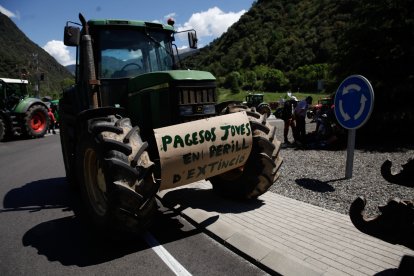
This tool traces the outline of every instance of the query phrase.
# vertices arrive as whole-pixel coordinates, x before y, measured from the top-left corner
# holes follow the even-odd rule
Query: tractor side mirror
[[[64,31],[64,45],[69,46],[78,46],[80,42],[80,28],[72,26],[65,26]]]
[[[198,39],[195,31],[193,32],[188,32],[188,36],[189,46],[191,49],[197,49],[197,45]]]

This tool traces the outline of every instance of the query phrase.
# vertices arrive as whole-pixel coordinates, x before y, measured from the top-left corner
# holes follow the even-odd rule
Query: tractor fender
[[[109,115],[113,115],[117,114],[123,116],[121,117],[126,117],[127,113],[126,109],[122,108],[112,107],[102,107],[98,108],[85,110],[79,113],[76,120],[79,126],[86,122],[90,119],[100,117],[104,117]]]
[[[226,101],[216,104],[215,109],[216,109],[216,113],[219,114],[226,108],[230,105],[238,105],[242,104],[242,101],[238,101],[232,100],[230,101]]]
[[[48,109],[47,105],[42,101],[40,99],[34,98],[30,98],[30,97],[24,99],[18,103],[14,111],[14,112],[23,114],[27,112],[30,107],[36,104],[38,104],[45,107],[47,109]]]

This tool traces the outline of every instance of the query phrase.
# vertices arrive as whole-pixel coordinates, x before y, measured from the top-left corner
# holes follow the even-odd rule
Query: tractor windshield
[[[28,86],[24,83],[1,83],[0,81],[0,89],[1,97],[8,97],[12,96],[20,98],[23,97],[28,94],[27,87]]]
[[[173,67],[173,53],[171,45],[172,38],[170,33],[164,31],[142,30],[105,29],[100,31],[99,35],[100,47],[100,58],[99,73],[101,78],[129,78],[150,72],[171,70]]]

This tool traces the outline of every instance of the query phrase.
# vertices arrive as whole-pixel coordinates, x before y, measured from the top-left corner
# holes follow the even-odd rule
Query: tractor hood
[[[215,78],[211,73],[202,71],[182,70],[173,70],[169,71],[161,71],[143,74],[129,80],[127,92],[128,93],[126,105],[129,111],[131,117],[135,123],[139,124],[141,128],[146,128],[150,129],[173,125],[185,121],[199,119],[212,115],[215,111],[214,106],[216,102],[215,89]],[[184,120],[183,115],[191,116]]]
[[[145,74],[136,77],[130,80],[128,85],[129,89],[128,88],[129,92],[135,92],[139,91],[156,86],[167,86],[170,82],[175,81],[215,81],[216,79],[211,73],[203,71],[183,70],[174,70],[172,71],[162,71]]]

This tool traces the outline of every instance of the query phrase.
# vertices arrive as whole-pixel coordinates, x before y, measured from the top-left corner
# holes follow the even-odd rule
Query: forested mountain
[[[27,79],[31,82],[30,91],[34,96],[34,86],[39,78],[43,75],[43,80],[39,81],[40,85],[40,96],[48,95],[57,98],[62,89],[69,80],[74,78],[67,69],[59,63],[43,49],[34,43],[22,32],[18,28],[8,17],[1,13],[0,14],[0,77],[11,78],[22,78]]]
[[[218,77],[225,77],[234,72],[238,72],[244,84],[260,90],[270,91],[292,89],[298,89],[310,91],[316,91],[316,80],[321,79],[330,80],[328,75],[330,62],[337,51],[337,44],[338,36],[343,30],[350,17],[350,8],[338,1],[326,0],[311,0],[303,1],[281,0],[259,0],[254,3],[250,10],[241,17],[239,21],[229,28],[227,32],[208,46],[202,49],[196,56],[186,60],[186,65],[191,68],[196,67],[211,71]],[[313,74],[312,78],[306,74]]]
[[[375,104],[374,111],[368,124],[364,131],[371,134],[369,139],[402,139],[414,141],[414,81],[414,8],[410,1],[404,0],[365,1],[347,0],[259,0],[253,3],[251,9],[247,12],[220,37],[191,57],[184,60],[188,68],[208,70],[217,76],[221,84],[237,92],[240,88],[264,91],[317,91],[317,80],[324,80],[326,93],[335,92],[340,83],[347,75],[360,74],[368,78],[373,86],[375,94]]]
[[[76,70],[76,65],[74,64],[69,65],[65,66],[66,69],[74,76],[75,76]]]

